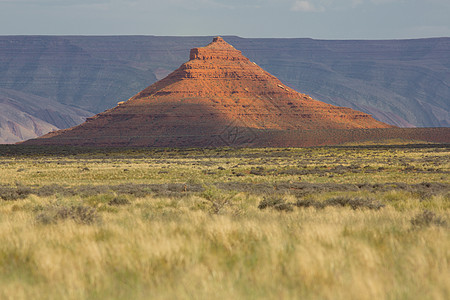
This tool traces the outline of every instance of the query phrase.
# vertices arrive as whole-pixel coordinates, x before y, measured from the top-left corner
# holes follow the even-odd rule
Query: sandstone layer
[[[450,127],[450,121],[450,38],[437,38],[398,40],[319,40],[300,38],[242,38],[228,35],[225,40],[231,43],[245,55],[293,89],[310,95],[315,99],[338,106],[344,106],[370,114],[380,121],[401,127]],[[39,97],[71,107],[91,112],[91,116],[112,107],[166,76],[185,62],[191,48],[209,43],[213,37],[104,36],[0,36],[0,96],[12,98],[19,106],[20,111],[62,129],[70,127],[54,124],[52,119],[29,111],[27,101],[22,97],[11,96],[3,93],[4,89]],[[21,123],[31,133],[35,132],[33,122]],[[0,109],[0,118],[10,118],[5,110]],[[37,111],[43,101],[33,101]],[[37,137],[20,134],[24,138]],[[11,131],[16,141],[21,140]],[[82,121],[78,122],[69,126],[79,125]],[[61,112],[55,106],[55,113]],[[0,140],[5,136],[0,132]]]
[[[190,60],[163,79],[151,85],[127,101],[119,104],[115,107],[88,119],[84,124],[68,129],[50,133],[38,139],[26,141],[26,144],[105,146],[153,146],[157,147],[178,146],[230,146],[253,145],[259,140],[262,132],[274,132],[348,129],[393,128],[393,126],[377,121],[369,115],[349,108],[333,106],[313,99],[309,96],[293,90],[251,61],[220,37],[216,37],[208,46],[190,50]]]

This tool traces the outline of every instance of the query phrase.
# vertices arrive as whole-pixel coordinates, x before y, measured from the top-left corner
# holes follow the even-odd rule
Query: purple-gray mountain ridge
[[[192,47],[209,43],[212,37],[106,36],[0,36],[0,143],[12,143],[44,134],[48,131],[70,127],[80,123],[90,116],[115,106],[118,102],[126,100],[147,86],[164,77],[188,59],[186,55]],[[225,40],[241,50],[244,55],[275,76],[288,86],[315,99],[335,105],[348,107],[368,113],[378,120],[401,127],[450,127],[450,38],[440,38],[405,40],[343,40],[285,39],[250,39],[224,35]]]

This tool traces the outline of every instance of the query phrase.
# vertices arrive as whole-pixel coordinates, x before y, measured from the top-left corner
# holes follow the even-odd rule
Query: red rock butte
[[[87,119],[85,123],[69,129],[53,132],[37,139],[27,141],[23,144],[47,145],[116,146],[191,147],[222,146],[291,146],[314,145],[318,142],[307,143],[306,139],[317,139],[315,132],[321,134],[322,144],[326,143],[326,135],[344,130],[352,130],[393,128],[393,126],[377,121],[369,115],[349,108],[335,106],[315,100],[308,96],[291,89],[243,55],[220,37],[216,37],[208,46],[191,49],[189,60],[165,78],[151,85],[133,97],[113,108]],[[297,140],[304,138],[306,144]],[[307,137],[301,135],[307,132]]]

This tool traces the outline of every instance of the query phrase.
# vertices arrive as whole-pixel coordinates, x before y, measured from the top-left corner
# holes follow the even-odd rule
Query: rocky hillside
[[[146,88],[127,101],[119,103],[116,107],[94,116],[78,126],[50,133],[40,138],[26,141],[27,145],[63,145],[104,146],[203,147],[216,145],[227,146],[253,146],[255,141],[254,132],[276,131],[281,133],[292,130],[309,131],[307,130],[388,128],[392,126],[373,119],[370,115],[348,108],[335,106],[315,100],[309,96],[295,91],[285,86],[275,77],[250,60],[220,37],[216,37],[208,46],[191,49],[188,61],[167,76]],[[273,143],[270,139],[267,143],[278,146],[279,141]]]
[[[307,39],[246,39],[235,37],[223,37],[226,41],[232,44],[246,56],[290,87],[327,103],[349,107],[371,114],[378,120],[402,127],[415,126],[423,127],[450,126],[450,38],[380,41],[327,41]],[[102,37],[63,36],[1,36],[0,43],[0,95],[21,104],[25,98],[38,107],[42,101],[35,99],[43,99],[84,112],[75,118],[81,123],[86,112],[97,113],[113,107],[120,101],[126,100],[153,82],[164,77],[188,59],[187,54],[192,47],[209,43],[211,37],[108,36]],[[6,130],[11,135],[8,141],[21,140],[2,121],[1,142],[5,142]],[[41,120],[58,128],[64,128],[72,125],[54,124],[48,116]],[[1,109],[0,118],[7,119],[6,110]],[[29,95],[29,97],[14,97],[15,92]],[[28,128],[31,133],[36,131],[32,128]],[[10,91],[8,97],[3,91]]]
[[[71,127],[85,121],[92,113],[84,110],[68,106],[49,99],[25,93],[12,90],[0,89],[0,143],[13,143],[43,135],[48,132],[63,128]]]

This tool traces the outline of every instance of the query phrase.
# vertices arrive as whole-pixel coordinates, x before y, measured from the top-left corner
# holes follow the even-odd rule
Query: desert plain
[[[448,299],[450,295],[450,192],[449,188],[450,152],[448,145],[436,144],[395,144],[388,145],[292,148],[92,148],[0,145],[0,299],[339,299]]]

